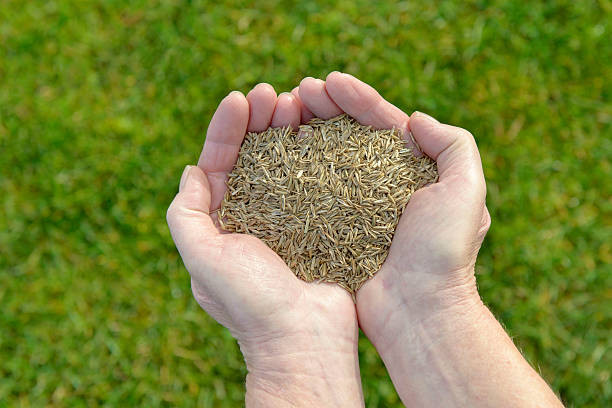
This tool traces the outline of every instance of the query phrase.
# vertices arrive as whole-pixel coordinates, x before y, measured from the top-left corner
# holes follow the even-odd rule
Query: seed
[[[249,133],[243,142],[237,163],[227,181],[228,190],[221,205],[219,220],[222,228],[230,232],[250,233],[263,241],[279,255],[299,278],[310,282],[319,281],[336,283],[354,296],[356,291],[379,270],[386,257],[400,217],[413,192],[426,185],[438,181],[436,162],[425,156],[417,158],[406,145],[397,129],[378,130],[362,125],[346,114],[327,120],[315,118],[295,132],[290,128],[271,128],[259,133]]]

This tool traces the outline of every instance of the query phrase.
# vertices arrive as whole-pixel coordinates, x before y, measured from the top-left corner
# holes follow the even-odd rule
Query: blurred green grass
[[[0,5],[0,385],[0,406],[241,406],[245,371],[239,350],[229,334],[198,308],[190,293],[189,280],[169,236],[164,217],[185,164],[196,162],[208,122],[219,100],[233,88],[246,92],[257,82],[270,82],[279,91],[289,91],[305,75],[322,77],[334,69],[349,72],[375,86],[385,97],[408,112],[417,109],[471,130],[478,140],[488,185],[488,205],[494,220],[477,265],[480,293],[531,362],[569,406],[612,406],[611,358],[612,300],[611,210],[612,96],[612,4],[609,0],[537,2],[503,1],[396,2],[338,1],[132,1],[4,0]],[[367,407],[401,406],[377,354],[365,339],[360,340],[360,359]]]

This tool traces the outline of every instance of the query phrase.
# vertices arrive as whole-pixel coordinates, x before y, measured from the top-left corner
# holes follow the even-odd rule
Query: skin
[[[194,295],[199,304],[230,331],[239,343],[248,367],[246,404],[252,406],[363,406],[357,354],[358,324],[381,355],[401,399],[408,406],[562,406],[548,386],[529,365],[479,298],[474,277],[474,264],[483,239],[491,223],[485,203],[486,189],[479,153],[471,133],[442,123],[418,111],[409,116],[382,98],[372,87],[347,74],[332,72],[326,79],[304,78],[297,89],[278,97],[269,84],[259,84],[245,97],[236,91],[225,97],[212,119],[198,165],[185,168],[178,194],[167,212],[171,234],[191,275]],[[388,257],[380,271],[357,294],[356,306],[344,289],[328,284],[306,284],[295,277],[281,259],[257,238],[241,234],[228,234],[219,229],[215,214],[225,191],[225,181],[235,162],[246,130],[262,130],[270,126],[296,126],[314,116],[329,118],[345,112],[363,124],[379,128],[400,128],[409,146],[418,154],[425,154],[437,161],[440,181],[415,192],[401,217]]]
[[[248,235],[227,233],[219,228],[216,215],[226,189],[225,182],[237,159],[240,146],[247,130],[262,130],[270,126],[298,126],[304,108],[295,94],[285,93],[277,96],[270,84],[260,84],[245,96],[238,92],[232,92],[222,100],[210,123],[205,143],[197,166],[187,166],[181,178],[179,192],[168,209],[167,218],[172,236],[192,279],[192,289],[196,300],[212,317],[227,328],[237,340],[244,355],[248,371],[246,382],[246,403],[248,407],[267,406],[303,406],[340,407],[363,406],[363,402],[357,354],[358,327],[355,307],[350,295],[338,286],[329,284],[310,285],[296,278],[284,262],[260,240]]]

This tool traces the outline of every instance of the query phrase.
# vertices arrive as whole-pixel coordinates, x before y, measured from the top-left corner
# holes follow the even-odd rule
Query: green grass
[[[191,296],[188,279],[165,225],[165,210],[175,193],[183,165],[197,161],[208,122],[219,100],[232,89],[246,91],[263,80],[287,92],[305,75],[322,76],[335,69],[349,72],[372,84],[388,99],[408,112],[418,109],[472,131],[478,140],[488,185],[488,205],[494,220],[477,265],[480,293],[531,362],[569,406],[612,406],[612,291],[612,171],[610,160],[612,153],[612,5],[611,0],[538,2],[507,1],[429,2],[307,1],[219,2],[165,0],[143,1],[3,0],[0,9],[0,406],[241,406],[245,370],[239,350],[227,331],[200,310]],[[367,407],[401,406],[375,350],[362,338],[360,356]]]

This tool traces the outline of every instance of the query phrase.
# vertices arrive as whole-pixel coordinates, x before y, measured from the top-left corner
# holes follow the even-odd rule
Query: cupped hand
[[[197,166],[187,166],[181,178],[179,191],[168,210],[167,218],[171,233],[185,265],[191,276],[193,293],[198,303],[217,321],[228,328],[239,344],[247,365],[247,405],[293,404],[297,406],[350,406],[363,404],[357,354],[358,328],[354,304],[349,294],[339,287],[331,284],[308,284],[298,279],[278,255],[257,238],[246,234],[228,233],[220,228],[216,214],[226,190],[226,181],[236,162],[242,141],[247,131],[261,131],[269,127],[297,126],[311,118],[312,114],[302,104],[296,90],[278,96],[269,84],[258,84],[246,97],[239,92],[232,92],[222,100],[209,125],[203,149]]]
[[[414,192],[399,221],[388,256],[379,272],[357,292],[357,307],[360,326],[379,352],[400,397],[406,406],[491,406],[500,407],[563,406],[548,386],[523,358],[501,326],[480,299],[475,286],[474,266],[480,246],[490,224],[490,217],[485,205],[485,183],[479,154],[473,137],[466,130],[442,124],[427,115],[416,112],[409,116],[385,100],[371,87],[349,75],[333,72],[324,81],[308,78],[300,84],[299,94],[304,105],[316,115],[325,118],[345,112],[364,124],[379,128],[397,128],[403,133],[408,143],[438,162],[439,181]]]
[[[490,224],[490,217],[485,205],[485,183],[478,151],[473,136],[464,129],[442,124],[427,115],[417,112],[410,116],[382,98],[375,89],[348,74],[333,72],[324,81],[308,77],[300,83],[299,94],[304,105],[317,116],[327,118],[345,112],[362,124],[380,128],[398,128],[416,154],[426,154],[438,163],[439,181],[415,192],[404,211],[397,227],[389,254],[380,271],[357,292],[357,308],[361,327],[380,352],[391,342],[396,341],[398,332],[407,324],[406,313],[416,322],[457,303],[478,302],[473,269],[478,251]]]

